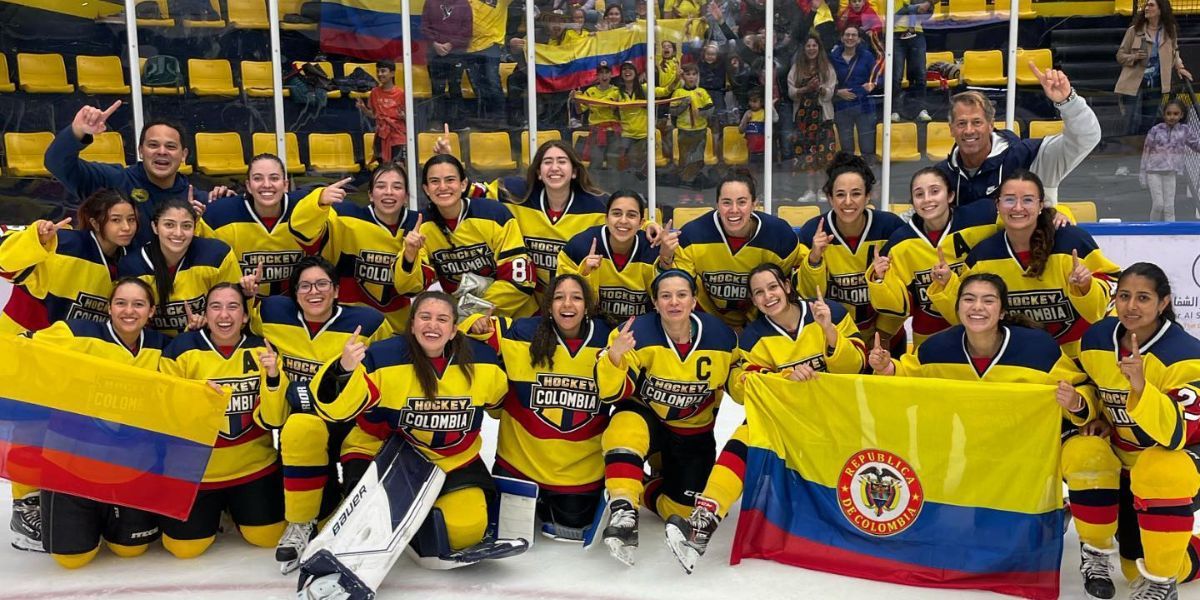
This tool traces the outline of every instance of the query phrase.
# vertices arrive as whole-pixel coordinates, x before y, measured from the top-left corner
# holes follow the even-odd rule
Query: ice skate
[[[309,542],[315,536],[315,520],[304,523],[289,523],[278,543],[275,552],[275,558],[280,564],[281,573],[288,574],[299,568],[300,560]]]
[[[14,548],[21,550],[37,552],[45,552],[42,540],[42,523],[40,505],[40,496],[37,492],[24,498],[14,499],[10,523],[12,535],[11,543]]]
[[[705,553],[708,544],[720,521],[716,514],[716,503],[704,498],[698,498],[697,503],[690,517],[686,519],[674,514],[668,519],[665,530],[667,545],[688,574],[692,573],[699,558]]]
[[[610,517],[607,525],[603,531],[603,539],[613,557],[629,566],[634,565],[634,552],[638,545],[638,509],[634,507],[630,501],[623,499],[615,499],[610,502],[609,507]]]

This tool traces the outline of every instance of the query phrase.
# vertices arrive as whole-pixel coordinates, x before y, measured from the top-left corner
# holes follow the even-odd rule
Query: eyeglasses
[[[1016,206],[1018,203],[1024,206],[1035,206],[1039,201],[1039,199],[1033,196],[1027,196],[1019,198],[1015,196],[1002,196],[999,200],[1002,205],[1010,207]]]
[[[300,293],[309,293],[313,291],[322,292],[327,292],[332,288],[333,282],[327,278],[313,282],[301,282],[297,284],[297,291]]]

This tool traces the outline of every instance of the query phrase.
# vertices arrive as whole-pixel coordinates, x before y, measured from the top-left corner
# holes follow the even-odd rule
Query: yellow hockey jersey
[[[799,244],[794,230],[788,223],[777,217],[757,211],[753,213],[756,222],[753,231],[740,248],[735,249],[726,235],[715,210],[686,224],[681,230],[678,249],[674,258],[674,266],[695,276],[699,288],[697,298],[699,305],[705,312],[719,316],[730,327],[742,327],[753,318],[753,306],[749,296],[749,271],[764,263],[778,264],[785,273],[791,273],[807,255],[806,249]]]
[[[729,391],[731,398],[740,404],[743,400],[744,383],[741,378],[748,373],[774,373],[786,376],[798,365],[806,365],[818,372],[853,374],[861,373],[866,364],[866,347],[852,318],[839,303],[829,303],[831,319],[839,333],[834,347],[827,346],[823,329],[813,319],[809,302],[801,302],[800,328],[797,332],[790,332],[762,314],[746,327],[739,337],[737,361],[730,376]]]
[[[269,381],[257,354],[266,347],[261,337],[244,334],[236,346],[230,349],[218,348],[211,340],[206,329],[181,333],[163,353],[160,369],[163,373],[183,378],[204,381],[212,381],[232,392],[226,412],[226,422],[219,434],[202,480],[202,489],[227,487],[256,479],[277,469],[277,455],[271,436],[263,423],[281,422],[286,410],[286,377],[281,374],[278,381]]]
[[[893,360],[897,376],[950,379],[955,380],[1012,383],[1025,383],[1057,386],[1059,381],[1065,381],[1075,387],[1085,401],[1084,411],[1072,413],[1062,409],[1063,416],[1076,425],[1082,425],[1095,418],[1098,413],[1096,389],[1077,365],[1044,331],[1018,326],[1000,326],[1003,339],[999,352],[989,361],[976,361],[968,354],[965,329],[959,324],[931,336],[914,352],[907,353]]]
[[[1200,347],[1200,342],[1175,322],[1166,321],[1150,340],[1138,340],[1146,383],[1141,396],[1132,399],[1128,380],[1121,373],[1117,362],[1127,354],[1118,345],[1125,332],[1116,317],[1107,317],[1089,328],[1082,340],[1079,362],[1098,388],[1099,406],[1112,426],[1112,444],[1127,469],[1133,466],[1140,451],[1157,445],[1175,451],[1200,442]]]
[[[44,329],[54,322],[67,319],[84,319],[103,322],[108,319],[108,298],[111,293],[117,263],[127,252],[120,248],[117,257],[105,257],[94,234],[90,232],[61,229],[46,247],[39,242],[36,222],[27,228],[9,233],[0,238],[0,277],[13,284],[11,295],[0,316],[0,335],[12,335]]]
[[[407,327],[408,313],[412,298],[432,284],[432,275],[423,252],[415,263],[403,260],[404,238],[416,225],[418,213],[408,210],[394,231],[375,216],[373,207],[365,207],[346,201],[327,207],[320,206],[318,201],[322,188],[318,188],[299,201],[289,221],[291,234],[308,253],[318,253],[335,265],[339,279],[339,301],[346,304],[368,306],[384,313],[393,329],[399,331]]]
[[[600,402],[593,374],[598,354],[606,345],[611,329],[602,319],[596,318],[584,323],[582,338],[569,343],[560,337],[553,358],[553,367],[533,364],[529,348],[541,317],[514,320],[493,317],[497,329],[486,342],[499,352],[509,380],[509,395],[501,408],[496,464],[554,491],[564,493],[579,493],[600,488],[603,479],[604,463],[601,447],[601,437],[609,421],[610,406]]]
[[[164,350],[172,339],[152,329],[143,329],[135,349],[128,348],[112,328],[111,322],[100,322],[82,319],[72,319],[53,323],[49,328],[32,333],[31,337],[36,340],[47,342],[66,349],[123,364],[153,371],[158,371],[161,358]]]
[[[933,306],[927,290],[932,281],[932,268],[938,263],[937,248],[941,248],[951,269],[961,270],[967,255],[973,247],[999,230],[996,220],[997,211],[994,202],[976,202],[953,210],[949,221],[935,241],[926,231],[924,220],[915,214],[910,221],[895,231],[880,251],[880,255],[890,258],[890,267],[882,281],[875,280],[871,263],[867,263],[866,276],[870,305],[880,314],[895,318],[884,319],[889,328],[882,331],[886,334],[895,335],[907,317],[912,316],[913,344],[917,348],[928,336],[951,326]]]
[[[658,313],[649,313],[636,318],[631,329],[636,341],[636,346],[624,355],[620,365],[616,365],[604,354],[599,356],[594,370],[601,400],[609,403],[621,400],[637,402],[650,408],[667,428],[677,433],[688,435],[711,431],[731,370],[737,343],[736,334],[716,316],[702,313],[692,314],[693,335],[690,347],[684,353],[666,334]],[[620,332],[618,328],[610,333],[609,346]]]
[[[602,256],[600,266],[583,278],[588,282],[594,300],[601,314],[620,320],[652,311],[653,307],[650,291],[652,282],[661,270],[658,265],[659,249],[652,246],[643,231],[637,231],[632,248],[622,267],[618,267],[614,259],[614,253],[609,244],[609,235],[606,225],[590,228],[571,238],[559,253],[558,262],[560,274],[581,274],[581,266],[591,250],[593,240],[598,253]]]
[[[187,328],[187,316],[184,304],[188,304],[195,315],[204,313],[207,294],[214,285],[224,282],[239,284],[242,272],[230,247],[219,240],[195,237],[175,271],[171,296],[166,300],[154,298],[157,306],[149,326],[169,336],[176,336]],[[148,247],[150,243],[124,257],[118,265],[118,276],[135,276],[150,284],[156,295],[154,267],[149,256]]]
[[[883,331],[899,331],[904,319],[898,315],[878,315],[870,303],[865,271],[894,232],[905,225],[896,214],[867,208],[864,213],[866,220],[865,228],[858,238],[850,238],[839,231],[836,217],[831,211],[810,220],[801,228],[799,235],[800,242],[806,249],[811,248],[820,222],[824,222],[824,232],[833,236],[832,242],[826,247],[820,264],[814,267],[806,260],[800,261],[796,276],[797,288],[802,296],[815,297],[818,287],[822,290],[826,300],[839,302],[852,314],[860,330],[868,335],[876,326]]]
[[[1041,324],[1064,348],[1068,356],[1075,358],[1079,352],[1079,341],[1089,326],[1109,314],[1111,299],[1120,268],[1105,257],[1090,234],[1075,226],[1069,225],[1056,231],[1055,242],[1042,275],[1037,278],[1025,276],[1025,268],[1002,231],[979,243],[968,255],[962,275],[953,274],[945,287],[933,282],[928,290],[935,309],[950,323],[958,323],[955,307],[961,277],[977,272],[995,273],[1007,283],[1009,310],[1021,313]],[[1080,259],[1093,273],[1094,281],[1087,295],[1081,297],[1076,295],[1068,281],[1074,265],[1072,251],[1076,251]]]
[[[421,231],[425,236],[429,262],[445,292],[452,293],[457,290],[463,275],[473,273],[494,279],[494,283],[484,294],[483,299],[495,305],[497,315],[515,317],[532,315],[537,309],[533,296],[537,280],[536,267],[525,246],[521,228],[509,209],[495,200],[484,198],[463,198],[460,214],[451,229],[434,206],[425,209]]]
[[[451,355],[440,375],[436,397],[432,402],[426,398],[413,370],[411,355],[413,351],[406,337],[394,337],[370,346],[362,363],[339,388],[340,380],[345,379],[338,360],[332,360],[322,368],[309,384],[316,392],[315,412],[328,420],[343,421],[357,418],[356,428],[382,441],[394,433],[400,434],[432,462],[449,472],[477,459],[481,443],[479,434],[485,410],[500,407],[508,390],[508,382],[496,352],[485,344],[468,339],[472,355],[473,379],[468,383],[463,366]]]
[[[212,230],[209,236],[222,241],[231,247],[244,275],[253,274],[260,262],[264,267],[258,293],[259,298],[285,293],[287,282],[299,260],[306,255],[305,249],[291,233],[288,224],[296,204],[296,198],[302,198],[307,194],[303,191],[285,195],[282,199],[282,213],[277,219],[264,219],[255,212],[253,201],[249,196],[220,198],[210,203],[203,216],[203,221]]]
[[[504,203],[514,217],[522,234],[529,257],[536,266],[537,277],[535,299],[539,307],[545,290],[556,273],[559,253],[570,239],[584,230],[605,223],[605,203],[597,196],[584,192],[572,193],[560,216],[555,219],[551,219],[543,189],[539,182],[530,193],[530,198],[523,203]]]

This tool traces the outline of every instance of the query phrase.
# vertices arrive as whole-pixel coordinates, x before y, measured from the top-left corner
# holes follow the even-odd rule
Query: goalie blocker
[[[298,584],[298,599],[372,599],[389,570],[407,548],[421,566],[444,569],[468,565],[482,560],[503,558],[523,553],[528,546],[526,539],[492,540],[489,535],[480,544],[457,551],[451,550],[440,510],[434,509],[434,503],[442,492],[469,486],[479,486],[494,496],[494,485],[484,469],[482,479],[469,467],[457,470],[448,481],[447,474],[427,460],[412,446],[397,436],[392,436],[372,461],[364,464],[365,468],[327,524],[309,545],[304,553]],[[353,482],[357,468],[347,464],[346,479]]]

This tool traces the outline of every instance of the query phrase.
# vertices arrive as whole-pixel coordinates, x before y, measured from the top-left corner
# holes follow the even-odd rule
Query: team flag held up
[[[1063,518],[1059,465],[1061,416],[1052,387],[1021,384],[977,384],[949,380],[822,375],[817,380],[798,384],[775,376],[751,375],[747,380],[745,404],[750,430],[744,501],[735,536],[732,564],[744,558],[760,558],[844,575],[917,586],[960,589],[972,588],[1037,599],[1058,598]]]
[[[41,488],[149,511],[184,520],[189,514],[224,417],[228,397],[201,383],[180,379],[78,353],[27,338],[0,339],[0,435],[0,477]]]

